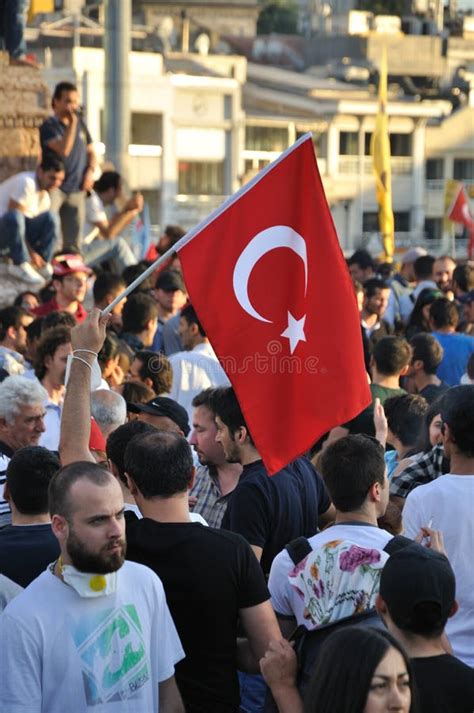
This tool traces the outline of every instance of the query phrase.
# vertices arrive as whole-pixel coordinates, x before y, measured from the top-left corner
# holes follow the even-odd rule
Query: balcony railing
[[[345,156],[339,158],[338,165],[338,173],[342,175],[372,175],[373,171],[371,157]],[[413,170],[413,161],[411,157],[391,157],[391,165],[392,175],[410,175]]]

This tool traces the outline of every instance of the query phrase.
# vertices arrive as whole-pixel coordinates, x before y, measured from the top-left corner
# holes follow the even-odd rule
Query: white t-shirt
[[[269,577],[268,586],[271,596],[271,603],[276,613],[286,616],[295,616],[298,625],[306,625],[306,620],[303,615],[305,603],[300,596],[290,584],[288,578],[289,573],[295,566],[285,548],[277,555],[272,564]],[[374,526],[366,525],[346,525],[342,524],[332,526],[308,539],[313,550],[333,540],[347,540],[361,547],[383,549],[393,536],[387,531]]]
[[[83,241],[86,245],[91,243],[99,234],[99,228],[97,227],[97,223],[103,223],[108,224],[108,218],[105,209],[104,203],[96,192],[93,190],[86,200],[86,218],[83,233]]]
[[[413,538],[419,533],[421,526],[427,526],[432,519],[432,528],[442,531],[447,554],[456,578],[456,599],[459,605],[459,611],[447,622],[446,631],[455,656],[471,667],[474,666],[474,484],[474,475],[461,475],[445,474],[430,483],[418,487],[409,493],[403,511],[403,521],[406,535]]]
[[[20,204],[24,209],[24,213],[27,218],[33,218],[40,214],[49,210],[51,205],[49,193],[45,190],[40,190],[36,181],[36,176],[34,172],[23,172],[12,176],[0,184],[0,217],[7,212],[10,199]]]
[[[159,711],[158,684],[174,676],[174,665],[185,656],[167,605],[162,583],[154,572],[145,566],[126,561],[118,573],[118,588],[114,594],[95,598],[82,598],[47,569],[9,604],[0,618],[0,636],[3,654],[0,667],[0,710],[10,713],[152,713]]]
[[[194,397],[202,391],[211,387],[230,386],[230,382],[209,343],[204,343],[197,346],[192,351],[183,351],[172,354],[169,358],[173,373],[173,381],[170,396],[187,410],[190,423],[192,423],[193,410],[192,403]]]

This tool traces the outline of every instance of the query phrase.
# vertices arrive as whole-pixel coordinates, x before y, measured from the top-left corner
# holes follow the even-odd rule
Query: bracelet
[[[73,349],[73,354],[77,354],[75,353],[80,352],[88,353],[92,354],[97,357],[98,355],[98,353],[88,349],[75,349],[74,351]]]
[[[74,355],[70,358],[73,360],[76,360],[81,362],[87,366],[90,370],[92,374],[92,365],[84,359],[73,354]]]

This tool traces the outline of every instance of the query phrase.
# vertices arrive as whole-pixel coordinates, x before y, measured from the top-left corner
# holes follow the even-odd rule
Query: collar
[[[4,442],[0,440],[0,453],[10,458],[14,455],[14,450]]]

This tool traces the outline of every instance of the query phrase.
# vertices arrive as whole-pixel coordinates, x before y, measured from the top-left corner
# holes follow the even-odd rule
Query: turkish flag
[[[325,432],[359,414],[371,401],[364,364],[359,316],[353,287],[337,238],[317,167],[311,137],[309,133],[233,196],[215,213],[177,246],[190,299],[213,347],[234,388],[252,437],[269,473],[273,474],[310,448]]]
[[[474,251],[474,219],[470,211],[469,203],[463,185],[461,185],[455,198],[450,208],[447,216],[449,220],[462,224],[469,230],[470,237],[468,247],[468,257],[472,258]]]

